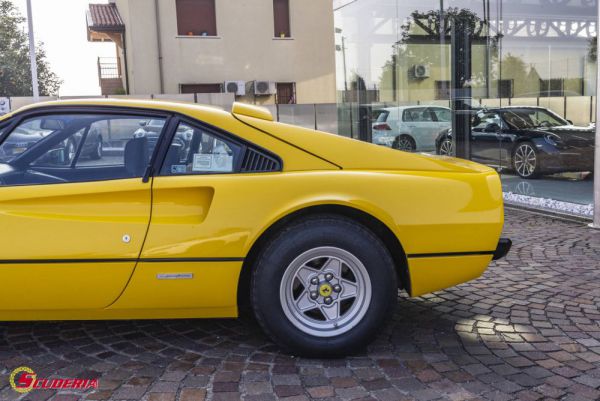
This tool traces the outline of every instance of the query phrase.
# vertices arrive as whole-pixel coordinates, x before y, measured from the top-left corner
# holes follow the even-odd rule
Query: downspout
[[[123,53],[124,60],[125,78],[125,86],[126,94],[128,95],[130,94],[129,79],[128,59],[127,52],[127,47],[126,40],[125,31],[124,29],[122,33]]]
[[[157,37],[158,64],[159,74],[159,80],[160,94],[164,94],[164,88],[163,65],[162,48],[161,39],[160,18],[158,0],[154,0],[155,14],[155,18]]]

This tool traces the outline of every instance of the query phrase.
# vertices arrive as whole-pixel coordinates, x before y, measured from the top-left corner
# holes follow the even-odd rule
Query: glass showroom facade
[[[597,66],[596,22],[597,4],[595,0],[335,0],[334,4],[338,117],[338,133],[402,150],[455,155],[493,166],[501,172],[506,200],[592,216]]]

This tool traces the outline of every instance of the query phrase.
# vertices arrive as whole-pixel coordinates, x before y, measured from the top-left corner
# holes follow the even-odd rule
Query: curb
[[[539,215],[560,220],[578,223],[587,225],[593,221],[592,217],[588,217],[572,214],[557,211],[548,209],[537,208],[517,203],[509,202],[505,201],[504,205],[506,209],[520,210]]]

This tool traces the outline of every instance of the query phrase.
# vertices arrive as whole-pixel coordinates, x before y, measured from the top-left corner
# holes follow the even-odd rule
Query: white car
[[[373,143],[411,152],[418,151],[428,152],[436,150],[436,140],[439,132],[451,128],[452,114],[450,108],[439,106],[407,106],[383,108],[376,121],[372,126],[372,135]]]

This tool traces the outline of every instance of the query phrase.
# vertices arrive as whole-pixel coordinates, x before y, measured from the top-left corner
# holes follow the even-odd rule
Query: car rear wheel
[[[388,250],[373,233],[361,225],[345,218],[327,215],[308,218],[289,227],[281,232],[260,255],[253,272],[251,294],[252,305],[258,321],[268,335],[283,348],[299,355],[321,357],[334,357],[356,352],[368,344],[386,321],[397,298],[397,279],[394,265]]]
[[[103,138],[99,137],[96,142],[90,156],[92,160],[98,160],[102,158],[103,156],[103,148],[102,139]]]
[[[393,148],[396,149],[409,152],[414,152],[416,149],[416,144],[414,140],[414,139],[407,135],[399,135],[394,141],[392,145]]]
[[[66,165],[70,165],[74,159],[76,154],[76,150],[77,150],[75,142],[71,139],[70,138],[67,142],[63,151],[63,164]]]
[[[541,168],[540,165],[539,157],[534,145],[530,142],[525,142],[518,144],[513,153],[513,168],[521,178],[530,179],[539,177]]]

